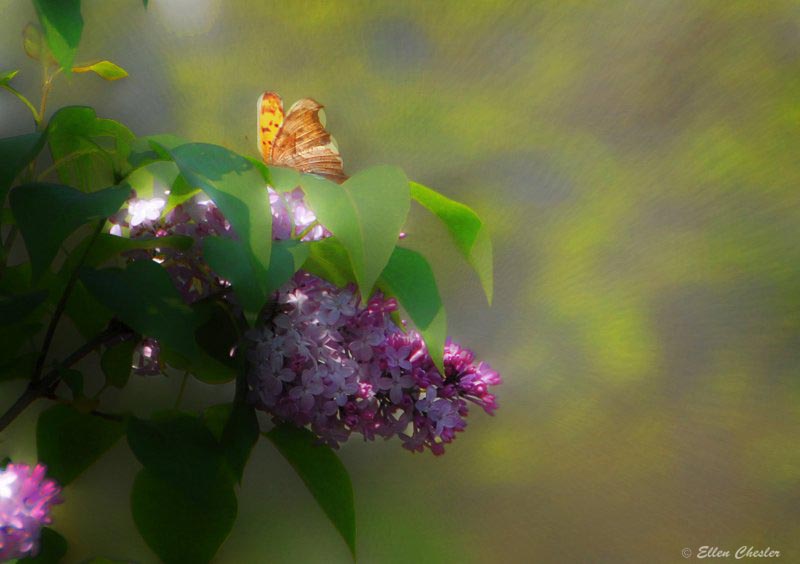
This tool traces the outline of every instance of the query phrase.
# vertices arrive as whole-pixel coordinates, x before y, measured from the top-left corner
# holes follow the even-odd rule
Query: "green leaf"
[[[39,553],[34,557],[23,558],[18,561],[19,564],[57,564],[62,561],[68,549],[68,544],[65,538],[59,533],[48,527],[44,527],[41,531],[39,546]]]
[[[141,238],[134,239],[109,234],[100,233],[94,242],[86,257],[85,264],[89,266],[97,266],[120,254],[136,250],[148,250],[173,249],[185,251],[191,248],[195,241],[191,237],[182,235],[171,235],[163,237]]]
[[[259,437],[259,426],[255,411],[251,406],[239,403],[233,404],[214,405],[203,413],[207,426],[214,436],[219,442],[226,459],[237,481],[241,483],[243,472],[252,450]]]
[[[166,197],[165,191],[171,188],[179,174],[178,169],[174,162],[159,160],[148,162],[147,163],[135,169],[122,181],[136,191],[137,198],[144,199],[149,199],[155,197]]]
[[[187,564],[206,563],[211,560],[232,529],[237,513],[237,501],[232,486],[222,483],[212,483],[206,488],[192,492],[179,488],[150,469],[146,468],[139,472],[134,482],[131,494],[131,506],[133,518],[137,528],[147,544],[165,564]]]
[[[259,265],[254,261],[253,257],[240,242],[226,237],[211,236],[203,239],[203,257],[214,272],[222,278],[230,282],[249,320],[254,321],[267,299],[266,289],[261,279],[266,278],[266,273],[260,270]]]
[[[0,208],[5,205],[7,191],[14,180],[30,162],[34,160],[39,153],[45,141],[44,133],[37,132],[28,134],[0,139]]]
[[[56,404],[39,415],[36,430],[38,460],[48,467],[48,475],[63,486],[71,482],[115,444],[124,433],[125,427],[122,423],[79,412],[72,407],[64,404]]]
[[[129,161],[132,167],[137,168],[154,161],[171,160],[171,157],[165,153],[163,149],[173,149],[188,142],[184,139],[170,134],[157,134],[150,136],[138,137],[133,141],[129,157]],[[160,148],[157,152],[156,148]]]
[[[134,339],[130,339],[106,349],[101,357],[101,367],[108,385],[121,389],[126,385],[129,379],[133,363],[133,355],[137,344]]]
[[[380,285],[397,298],[423,336],[432,360],[443,375],[443,353],[447,332],[446,315],[432,270],[425,258],[417,252],[397,246],[381,276]]]
[[[0,85],[8,84],[19,72],[19,70],[14,70],[12,71],[8,71],[0,72]]]
[[[341,185],[315,176],[305,175],[301,176],[301,184],[307,200],[320,222],[338,238],[347,250],[357,282],[364,300],[368,299],[375,283],[390,257],[408,213],[410,203],[408,180],[400,169],[395,167],[379,166],[359,172]]]
[[[149,8],[148,7],[148,4],[149,0],[143,0],[143,4],[145,9]]]
[[[23,237],[32,263],[32,276],[34,280],[38,279],[50,265],[63,241],[79,227],[93,220],[109,217],[116,212],[129,195],[129,190],[124,187],[112,187],[90,194],[86,194],[67,186],[41,183],[36,183],[15,187],[10,196],[11,207],[18,226]]]
[[[32,0],[51,52],[65,73],[69,74],[81,36],[83,25],[80,8],[80,0]]]
[[[48,293],[45,291],[32,291],[24,294],[5,297],[0,297],[0,326],[12,325],[21,321],[26,317],[37,309],[47,299]]]
[[[222,383],[235,377],[235,372],[203,352],[195,341],[194,332],[202,321],[194,310],[184,303],[166,271],[153,261],[141,260],[130,263],[125,270],[114,268],[98,270],[83,268],[80,275],[81,280],[93,296],[117,315],[119,319],[141,334],[158,340],[163,346],[171,348],[187,362],[195,376],[209,383]]]
[[[89,339],[95,336],[105,328],[113,317],[113,313],[107,308],[98,302],[89,292],[83,283],[77,281],[73,287],[66,304],[64,312],[76,326],[84,338]],[[71,267],[73,261],[69,261]],[[68,272],[72,272],[71,268]]]
[[[90,65],[77,67],[73,67],[72,71],[76,73],[94,72],[103,79],[111,81],[117,80],[128,76],[127,71],[115,64],[106,60],[104,60]]]
[[[352,484],[346,469],[334,452],[327,446],[316,444],[316,436],[308,430],[284,423],[264,434],[290,463],[342,537],[355,558],[355,513]]]
[[[190,186],[202,189],[215,203],[232,227],[258,273],[257,280],[262,289],[266,287],[266,274],[270,261],[272,233],[272,215],[265,183],[259,171],[246,159],[220,146],[198,143],[183,145],[169,151]]]
[[[200,418],[186,414],[171,412],[149,421],[133,417],[129,420],[128,431],[128,443],[135,456],[144,467],[150,469],[160,477],[171,482],[189,494],[210,487],[220,482],[232,485],[233,481],[221,448],[211,432]]]
[[[200,300],[194,307],[200,319],[199,325],[195,331],[195,339],[203,351],[219,362],[227,366],[232,370],[237,370],[238,366],[235,358],[231,357],[231,351],[240,341],[242,329],[237,324],[237,315],[232,312],[230,304],[220,299]]]
[[[33,24],[29,23],[23,30],[23,46],[25,51],[28,56],[35,60],[39,60],[41,58],[42,50],[42,36],[40,30]]]
[[[279,192],[291,192],[301,184],[301,175],[296,169],[275,166],[265,167],[268,172],[268,178],[270,186]]]
[[[415,182],[410,182],[411,197],[437,216],[445,225],[458,248],[478,275],[490,305],[493,297],[493,265],[491,240],[485,226],[475,212],[467,206],[446,197],[433,190]]]
[[[128,161],[134,136],[128,128],[114,120],[98,118],[94,109],[82,106],[69,106],[60,109],[52,117],[48,125],[48,140],[53,160],[61,182],[77,187],[86,192],[117,183],[117,178],[126,175],[130,167]]]
[[[338,239],[334,237],[324,239],[307,244],[309,255],[302,268],[307,271],[330,282],[339,287],[343,287],[356,282],[352,269],[347,251]]]

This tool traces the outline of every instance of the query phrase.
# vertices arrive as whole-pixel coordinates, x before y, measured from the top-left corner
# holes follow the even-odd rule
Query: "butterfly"
[[[347,179],[339,153],[321,122],[318,115],[323,106],[311,98],[304,98],[294,103],[286,114],[283,109],[283,102],[280,96],[274,92],[266,91],[258,98],[258,129],[257,136],[259,148],[263,159],[268,165],[286,166],[305,173],[314,173],[339,183]]]

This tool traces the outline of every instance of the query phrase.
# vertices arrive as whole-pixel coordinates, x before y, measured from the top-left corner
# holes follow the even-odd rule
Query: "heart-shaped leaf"
[[[80,188],[84,192],[92,191],[116,183],[117,177],[126,175],[130,168],[128,161],[134,136],[128,128],[115,120],[98,118],[93,108],[81,106],[69,106],[60,109],[51,117],[47,130],[48,140],[54,163],[60,179],[63,183]]]
[[[207,487],[190,493],[166,479],[150,468],[144,468],[137,475],[131,493],[131,508],[135,524],[146,543],[165,564],[206,563],[211,560],[232,529],[237,513],[237,500],[232,485],[223,483],[212,483]]]
[[[123,388],[127,383],[131,373],[133,364],[132,359],[137,344],[133,339],[129,339],[113,346],[104,351],[101,357],[101,367],[106,379],[106,383],[117,388]]]
[[[58,403],[41,413],[38,420],[36,430],[38,460],[48,467],[48,475],[63,486],[71,482],[117,442],[126,430],[123,423],[80,412],[68,405]]]

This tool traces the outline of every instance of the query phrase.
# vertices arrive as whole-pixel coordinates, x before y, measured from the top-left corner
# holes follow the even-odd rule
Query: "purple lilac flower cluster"
[[[346,441],[354,431],[366,439],[400,437],[404,447],[412,451],[422,451],[427,447],[435,454],[442,454],[446,444],[465,428],[469,402],[475,403],[491,415],[498,406],[488,388],[501,382],[499,375],[486,363],[475,363],[473,353],[448,340],[444,356],[444,376],[435,367],[420,335],[413,331],[405,332],[392,321],[390,314],[398,308],[396,302],[377,293],[363,306],[354,288],[339,288],[306,272],[300,272],[278,292],[279,310],[268,325],[253,330],[247,335],[251,342],[248,350],[250,399],[256,406],[298,426],[308,426],[326,442],[334,446]]]
[[[4,469],[0,470],[0,562],[30,556],[35,556],[38,552],[39,539],[42,526],[51,523],[51,506],[62,502],[60,495],[60,489],[53,480],[45,479],[46,468],[42,465],[37,465],[33,468],[27,465],[9,463]]]
[[[444,353],[444,376],[435,366],[419,333],[396,326],[390,315],[397,310],[397,302],[377,293],[364,305],[353,287],[340,288],[302,271],[276,293],[277,311],[268,324],[250,332],[248,349],[250,401],[260,409],[301,426],[308,426],[332,447],[347,440],[354,431],[368,440],[400,436],[406,449],[443,454],[445,445],[465,428],[469,401],[492,415],[497,406],[489,387],[501,383],[500,376],[485,362],[476,363],[472,352],[448,340]],[[212,202],[195,196],[161,216],[166,201],[159,198],[147,200],[132,199],[113,221],[112,233],[123,235],[122,228],[127,228],[131,237],[160,237],[175,234],[188,235],[196,241],[190,252],[167,249],[135,252],[130,258],[162,261],[187,303],[195,302],[227,284],[215,276],[201,258],[199,242],[208,235],[235,236],[229,224]],[[273,216],[273,239],[317,240],[331,236],[305,204],[301,188],[282,194],[267,188]],[[161,373],[157,340],[145,339],[140,345],[135,369],[140,375]]]

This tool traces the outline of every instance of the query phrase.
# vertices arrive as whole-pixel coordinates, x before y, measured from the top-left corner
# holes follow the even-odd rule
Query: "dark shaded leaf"
[[[101,357],[101,367],[108,385],[118,388],[123,388],[128,382],[132,368],[133,360],[133,355],[137,344],[133,338],[106,349]]]
[[[266,289],[262,281],[266,274],[255,261],[244,245],[237,241],[224,237],[213,236],[203,239],[203,257],[214,272],[222,278],[230,282],[249,320],[254,320],[266,301],[267,297]]]
[[[352,485],[347,470],[336,455],[329,447],[316,444],[316,436],[306,429],[296,427],[290,424],[281,424],[264,434],[289,462],[306,485],[308,489],[345,541],[355,558],[355,512]]]
[[[217,300],[198,303],[195,307],[201,320],[198,327],[195,331],[195,339],[199,346],[211,357],[235,370],[237,365],[235,360],[231,355],[232,349],[236,346],[240,339],[241,328],[237,326],[236,319],[230,309],[229,304]]]
[[[32,375],[39,355],[38,351],[31,351],[15,358],[0,363],[0,382],[17,379],[30,379]]]
[[[77,399],[83,395],[84,383],[83,375],[80,371],[73,369],[64,369],[60,371],[60,377],[70,390],[72,394],[73,400]]]
[[[186,414],[171,412],[149,421],[133,417],[128,424],[128,442],[132,451],[142,465],[151,470],[160,477],[173,483],[190,495],[194,492],[213,487],[217,483],[234,483],[220,445],[200,418]]]
[[[40,132],[0,139],[0,207],[4,207],[7,192],[14,180],[19,174],[40,152],[45,140],[45,135]]]
[[[202,321],[195,311],[184,303],[166,271],[152,260],[133,261],[125,270],[114,268],[98,270],[87,268],[81,270],[80,279],[95,298],[118,316],[120,320],[142,335],[157,339],[165,347],[169,347],[179,354],[197,377],[210,383],[226,382],[236,376],[234,371],[202,352],[195,340],[194,333]]]
[[[33,0],[35,8],[50,50],[65,73],[69,74],[82,33],[83,25],[80,8],[80,0]]]
[[[91,339],[106,327],[113,316],[113,312],[95,299],[82,282],[77,281],[73,287],[66,304],[64,312],[75,325],[85,339]]]
[[[203,416],[209,429],[220,444],[227,461],[237,481],[241,483],[243,472],[252,450],[259,437],[259,424],[253,408],[245,404],[229,404],[215,405],[205,411]]]
[[[417,252],[397,246],[381,276],[379,283],[390,295],[394,295],[409,315],[425,340],[430,356],[441,373],[444,374],[443,361],[444,342],[447,336],[447,324],[445,311],[432,270],[425,258]]]
[[[0,326],[12,325],[21,321],[26,317],[37,309],[47,298],[49,292],[42,290],[40,291],[34,291],[19,295],[11,296],[4,296],[0,297]]]
[[[478,275],[489,303],[491,304],[493,295],[493,282],[492,245],[487,231],[481,220],[473,210],[465,205],[450,199],[429,188],[415,182],[410,182],[411,197],[437,216],[445,225],[458,248]]]
[[[410,201],[408,180],[398,167],[380,166],[359,172],[340,185],[313,175],[302,175],[301,182],[307,201],[321,223],[332,232],[347,250],[362,297],[366,301],[370,296],[373,286],[389,260],[409,211]]]
[[[58,404],[47,409],[39,415],[36,431],[38,460],[47,466],[49,476],[63,486],[71,482],[108,450],[125,432],[124,424],[88,414],[81,413],[69,405]]]
[[[50,265],[63,241],[79,227],[91,221],[107,217],[115,213],[129,195],[129,189],[122,187],[112,187],[90,194],[85,194],[71,187],[52,184],[36,183],[15,187],[10,196],[11,208],[26,245],[32,265],[32,276],[34,280],[38,279]]]
[[[243,403],[235,403],[228,420],[224,428],[220,442],[227,461],[235,476],[237,481],[241,483],[245,467],[251,452],[259,437],[259,424],[253,407]]]
[[[177,487],[171,482],[158,475],[154,470],[145,467],[136,477],[131,494],[131,508],[135,524],[145,541],[165,564],[196,564],[209,562],[231,531],[237,512],[237,501],[232,486],[222,483],[214,483],[203,489],[190,492]]]
[[[68,549],[68,544],[65,538],[59,533],[48,527],[43,527],[41,533],[39,547],[39,552],[36,556],[20,559],[18,564],[57,564],[61,562]]]
[[[172,235],[163,237],[143,238],[132,239],[127,237],[122,237],[104,233],[100,233],[94,242],[88,254],[84,263],[89,266],[99,266],[113,257],[123,253],[138,250],[152,250],[167,249],[188,250],[193,245],[194,241],[191,237],[182,235]]]

